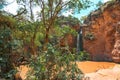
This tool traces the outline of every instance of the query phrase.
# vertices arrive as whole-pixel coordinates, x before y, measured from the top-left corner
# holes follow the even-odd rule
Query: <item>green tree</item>
[[[50,80],[51,78],[54,79],[65,79],[63,80],[70,79],[78,79],[74,77],[76,76],[79,77],[79,73],[78,75],[76,74],[80,72],[78,68],[76,68],[76,64],[72,64],[70,63],[75,61],[75,59],[74,54],[70,54],[72,53],[68,50],[68,46],[63,49],[60,47],[53,44],[49,44],[51,39],[52,41],[57,35],[57,39],[58,38],[69,32],[70,33],[76,32],[74,30],[70,29],[70,27],[66,26],[68,27],[61,28],[61,26],[62,22],[59,23],[59,21],[63,21],[57,17],[59,17],[62,15],[61,13],[70,9],[74,10],[73,11],[73,13],[77,11],[78,12],[82,9],[88,7],[89,1],[87,0],[44,0],[16,0],[19,5],[21,6],[19,10],[18,11],[17,15],[13,15],[12,18],[8,16],[1,16],[0,14],[0,26],[1,30],[0,34],[1,52],[2,55],[7,53],[7,55],[9,55],[8,53],[11,53],[13,46],[10,46],[13,41],[14,44],[16,40],[17,41],[21,42],[21,45],[23,48],[26,43],[29,44],[30,49],[32,50],[29,52],[35,55],[36,55],[38,50],[36,48],[37,44],[39,47],[41,41],[44,41],[43,44],[43,50],[39,51],[40,55],[39,53],[38,57],[32,59],[30,62],[34,62],[31,65],[34,72],[33,75],[37,78],[42,80],[46,79]],[[38,15],[38,20],[35,20],[33,10],[35,7],[39,7],[40,9]],[[75,23],[71,21],[75,18],[72,18],[71,15],[68,20],[68,24],[74,25],[76,22],[80,22],[76,19],[75,19]],[[7,67],[12,65],[12,62],[9,62],[10,61],[6,60],[9,64]],[[64,17],[64,21],[67,22],[67,19],[65,18]],[[14,23],[16,24],[14,28],[13,29]],[[63,75],[67,75],[63,78],[62,77]],[[15,18],[16,22],[14,22],[14,20]],[[0,59],[1,60],[5,57],[1,58]],[[53,78],[53,74],[55,74],[55,75]],[[59,32],[59,35],[56,34]],[[42,79],[40,78],[41,76],[42,78]],[[60,69],[61,71],[58,70]],[[71,73],[69,74],[66,73]],[[58,20],[58,24],[57,22]],[[37,68],[36,66],[37,64]]]
[[[14,1],[8,3],[8,1],[6,0],[0,0],[0,10],[1,10],[6,6],[14,2]]]
[[[51,28],[55,27],[55,22],[59,15],[61,15],[61,13],[67,10],[72,9],[74,13],[75,12],[78,11],[78,13],[81,9],[89,7],[88,4],[90,3],[89,0],[34,0],[36,1],[32,0],[18,0],[16,1],[20,4],[21,2],[23,6],[27,6],[26,5],[25,3],[29,3],[29,7],[30,6],[28,11],[30,12],[31,18],[32,20],[33,18],[33,9],[34,5],[40,8],[39,17],[41,18],[39,19],[42,23],[42,24],[45,28],[45,35],[44,46],[44,50],[47,49],[47,45],[49,42],[49,36]]]
[[[3,78],[3,75],[5,78],[5,74],[6,74],[12,70],[13,68],[14,70],[14,65],[12,64],[12,60],[11,56],[12,52],[12,39],[13,41],[12,34],[12,29],[14,28],[15,24],[15,20],[10,17],[11,16],[3,15],[1,12],[0,15],[0,65],[1,69],[0,76],[1,74]],[[8,77],[7,75],[6,77]]]
[[[5,0],[1,0],[0,3],[0,10],[3,9],[6,4],[5,5],[6,1]]]
[[[100,0],[96,5],[97,7],[101,7],[103,4]]]

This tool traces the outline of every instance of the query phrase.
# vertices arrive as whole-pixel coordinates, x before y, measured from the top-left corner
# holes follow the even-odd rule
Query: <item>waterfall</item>
[[[79,50],[79,45],[80,41],[79,43],[80,36],[78,32],[77,37],[77,44],[76,42],[77,48],[77,53],[79,53],[80,49]]]
[[[77,53],[80,53],[78,52],[83,51],[83,43],[82,34],[82,30],[80,30],[77,35],[77,44],[76,42],[77,46]]]
[[[82,30],[81,30],[79,34],[79,38],[80,36],[79,41],[79,45],[80,51],[83,51],[83,41]]]

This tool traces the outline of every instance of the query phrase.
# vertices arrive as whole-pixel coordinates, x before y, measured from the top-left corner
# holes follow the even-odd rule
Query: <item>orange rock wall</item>
[[[112,59],[111,53],[113,49],[115,42],[115,35],[117,22],[118,24],[120,21],[120,2],[118,1],[113,2],[115,3],[107,3],[102,6],[102,7],[95,11],[91,13],[85,21],[85,24],[89,25],[85,27],[83,27],[83,36],[86,37],[84,36],[88,33],[92,33],[94,35],[94,39],[92,40],[90,40],[84,39],[84,44],[83,42],[84,46],[83,44],[85,50],[90,53],[91,57],[92,60],[103,61],[111,61]]]

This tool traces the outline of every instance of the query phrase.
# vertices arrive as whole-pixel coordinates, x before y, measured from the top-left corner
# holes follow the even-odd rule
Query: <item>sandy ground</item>
[[[80,62],[76,63],[78,64],[78,66],[84,74],[85,76],[83,80],[120,80],[120,64],[118,64],[107,62],[96,62],[86,61],[84,62]]]
[[[119,67],[116,67],[117,64],[118,66],[118,64],[110,62],[100,62],[88,61],[84,61],[82,62],[77,62],[77,64],[80,69],[85,75],[85,76],[91,78],[88,80],[117,80],[118,77],[120,77],[120,70],[119,72],[120,68],[120,64]],[[20,74],[23,80],[24,79],[25,79],[28,69],[29,70],[27,66],[20,66],[19,71],[20,69]],[[119,78],[118,80],[120,80]]]
[[[120,80],[120,65],[116,65],[112,68],[105,69],[101,69],[96,72],[89,73],[85,74],[85,77],[84,78],[90,78],[87,80]],[[85,79],[85,80],[86,80],[87,79]]]
[[[113,68],[116,64],[111,62],[100,62],[88,61],[84,61],[82,62],[77,62],[77,64],[80,69],[83,73],[88,73],[95,72],[101,69]]]

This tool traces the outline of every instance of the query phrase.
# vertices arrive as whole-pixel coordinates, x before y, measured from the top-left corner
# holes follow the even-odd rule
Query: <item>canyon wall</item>
[[[114,48],[114,46],[116,42],[119,38],[120,36],[117,36],[115,35],[118,29],[117,26],[120,22],[120,0],[118,0],[114,1],[108,2],[103,5],[97,10],[91,13],[87,18],[84,23],[84,24],[88,25],[83,27],[83,37],[84,35],[83,40],[84,41],[83,44],[84,50],[85,50],[90,53],[91,57],[92,60],[101,61],[110,61],[114,60],[112,58],[112,52]],[[118,34],[120,34],[119,32]]]

